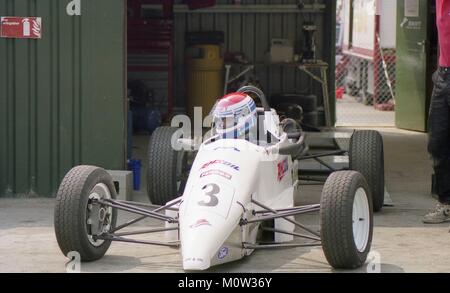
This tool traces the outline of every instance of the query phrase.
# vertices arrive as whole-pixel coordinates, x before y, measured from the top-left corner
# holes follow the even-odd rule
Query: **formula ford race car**
[[[196,148],[196,140],[179,138],[179,129],[167,127],[157,128],[150,140],[148,159],[148,192],[152,204],[116,200],[116,187],[111,177],[104,169],[91,166],[74,167],[64,178],[58,191],[55,212],[55,230],[58,243],[65,256],[74,251],[79,253],[83,262],[94,261],[103,257],[113,241],[136,243],[181,248],[183,270],[190,271],[206,270],[213,266],[238,260],[259,249],[266,249],[321,246],[330,265],[338,269],[353,269],[361,267],[365,263],[371,247],[373,227],[373,212],[382,209],[384,194],[384,173],[383,144],[380,134],[374,131],[357,131],[352,136],[349,149],[316,153],[312,152],[306,143],[306,134],[290,120],[280,121],[276,111],[271,109],[262,91],[254,87],[244,87],[238,92],[259,97],[262,107],[257,109],[262,136],[266,138],[263,143],[241,139],[223,139],[213,133]],[[307,174],[298,174],[303,160],[313,159],[327,167],[320,204],[294,206],[294,198],[301,198],[301,182]],[[320,232],[299,222],[296,216],[320,211]],[[322,159],[336,154],[349,156],[349,167],[337,171]],[[160,227],[144,230],[122,230],[149,217],[165,224]],[[137,218],[119,225],[116,223],[118,210],[136,214]],[[162,241],[134,239],[128,237],[159,232]]]

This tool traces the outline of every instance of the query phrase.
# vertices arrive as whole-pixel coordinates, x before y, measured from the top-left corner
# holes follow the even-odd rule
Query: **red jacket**
[[[439,34],[440,54],[440,58],[439,62],[441,67],[450,67],[450,0],[436,0],[437,24]]]

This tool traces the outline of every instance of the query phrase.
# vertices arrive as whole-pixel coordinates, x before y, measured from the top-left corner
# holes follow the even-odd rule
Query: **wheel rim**
[[[368,243],[370,231],[370,216],[369,205],[366,192],[363,188],[359,188],[356,193],[353,205],[352,222],[353,220],[353,235],[355,244],[359,252],[364,252],[366,249]]]
[[[91,233],[89,229],[93,222],[94,221],[99,221],[99,225],[102,233],[108,232],[111,228],[112,218],[113,209],[110,207],[102,206],[101,205],[96,214],[94,211],[96,211],[93,207],[93,201],[101,199],[111,199],[111,194],[109,188],[103,183],[98,183],[90,192],[87,206],[86,223],[87,223],[86,230],[88,237],[89,241],[93,246],[98,247],[102,245],[105,241],[104,240],[96,239]]]

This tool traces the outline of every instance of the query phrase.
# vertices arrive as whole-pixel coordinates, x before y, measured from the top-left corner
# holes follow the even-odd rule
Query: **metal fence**
[[[385,49],[381,50],[378,48],[374,54],[373,58],[365,57],[361,55],[342,52],[336,56],[336,83],[337,115],[338,125],[352,125],[395,126],[395,93],[396,71],[396,55],[394,49]]]

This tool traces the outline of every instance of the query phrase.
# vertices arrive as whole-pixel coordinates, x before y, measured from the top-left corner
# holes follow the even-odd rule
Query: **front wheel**
[[[104,169],[91,166],[78,166],[69,171],[63,180],[58,190],[54,215],[54,222],[55,232],[58,244],[65,257],[71,252],[79,252],[81,260],[85,262],[94,261],[102,258],[109,248],[111,241],[98,239],[97,237],[108,232],[116,226],[117,213],[115,209],[99,204],[97,200],[104,199],[116,199],[116,192],[112,178]]]
[[[334,172],[328,179],[324,187],[322,194],[320,215],[321,223],[321,236],[323,251],[330,265],[337,269],[353,269],[361,267],[365,262],[371,246],[373,231],[373,215],[372,202],[367,182],[360,173],[353,171]]]

